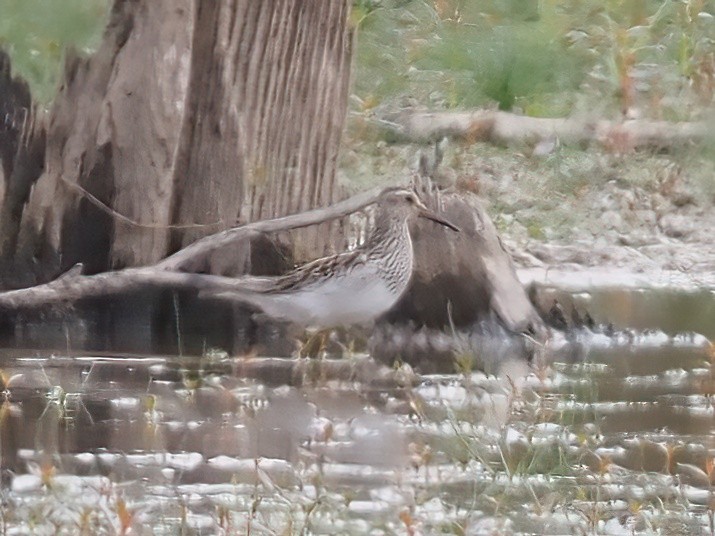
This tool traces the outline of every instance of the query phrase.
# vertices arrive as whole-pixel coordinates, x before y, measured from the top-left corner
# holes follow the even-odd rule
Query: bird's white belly
[[[368,322],[390,309],[400,296],[389,290],[386,284],[374,271],[363,266],[342,277],[332,278],[323,281],[318,285],[284,294],[272,304],[268,313],[307,326],[334,327]]]

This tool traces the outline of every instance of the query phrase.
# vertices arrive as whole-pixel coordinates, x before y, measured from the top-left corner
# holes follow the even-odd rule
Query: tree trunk
[[[239,217],[245,221],[273,218],[337,202],[335,179],[337,153],[346,111],[352,38],[347,22],[351,2],[326,0],[307,2],[296,0],[234,0],[214,3],[200,3],[196,15],[188,109],[191,120],[185,122],[181,153],[182,164],[176,178],[174,221],[180,224],[221,221],[221,229],[233,225]],[[177,249],[206,234],[205,230],[176,233],[172,249]],[[307,256],[323,252],[312,247]]]
[[[0,261],[10,273],[21,274],[11,284],[28,285],[46,280],[81,261],[89,273],[126,266],[151,264],[199,237],[234,225],[237,219],[248,221],[301,211],[336,201],[335,162],[346,109],[352,38],[348,20],[350,0],[264,0],[257,2],[250,0],[115,0],[101,47],[89,60],[69,54],[59,92],[45,122],[31,116],[26,128],[40,123],[39,129],[18,131],[17,140],[37,130],[47,139],[46,151],[30,161],[45,162],[44,171],[19,178],[8,172],[19,159],[18,151],[2,152],[4,188],[0,188],[3,210]],[[313,256],[324,251],[326,239],[310,242]],[[32,108],[26,98],[11,105],[27,112]]]
[[[79,263],[85,265],[48,285],[24,291],[3,293],[0,308],[0,337],[24,347],[65,346],[156,353],[200,353],[215,345],[237,353],[261,343],[265,352],[291,353],[290,339],[253,322],[241,304],[211,302],[198,294],[202,288],[241,285],[240,280],[205,275],[274,274],[288,270],[291,255],[303,261],[345,242],[342,234],[328,231],[347,224],[345,215],[368,204],[363,195],[325,210],[337,214],[333,224],[308,210],[336,203],[336,159],[347,106],[352,36],[349,20],[351,0],[116,0],[101,47],[89,60],[69,55],[60,91],[48,115],[35,116],[26,88],[12,79],[0,56],[0,87],[13,87],[12,100],[0,93],[0,119],[0,155],[2,162],[0,265],[16,276],[11,285],[28,286],[49,280]],[[416,327],[466,329],[492,317],[511,332],[538,334],[542,324],[522,289],[492,223],[476,201],[436,194],[426,182],[422,195],[464,229],[457,239],[432,226],[414,228],[416,266],[411,287],[398,305],[381,320],[387,350],[373,352],[377,357],[410,357],[403,343],[390,345],[392,326],[404,326],[411,340]],[[262,233],[307,226],[292,234],[292,252],[281,250]],[[266,220],[300,212],[295,218],[267,221],[221,233],[240,221]],[[434,348],[418,346],[413,352],[433,361]],[[90,274],[137,265],[155,267],[97,275]],[[51,304],[72,302],[73,314]],[[182,252],[158,262],[182,247]]]
[[[45,129],[34,113],[29,88],[24,81],[12,78],[9,57],[0,50],[0,280],[17,286],[20,281],[10,263],[1,261],[9,258],[16,250],[23,207],[28,199],[32,186],[42,172],[44,164],[45,139]]]

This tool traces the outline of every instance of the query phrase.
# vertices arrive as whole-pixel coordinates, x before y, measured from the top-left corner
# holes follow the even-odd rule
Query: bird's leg
[[[338,327],[336,328],[326,329],[313,332],[307,339],[299,352],[300,357],[344,357],[354,355],[357,351],[366,351],[368,335],[366,331],[353,328]]]
[[[334,351],[343,357],[353,356],[357,352],[366,350],[367,344],[367,336],[361,326],[355,326],[351,327],[340,327],[335,329],[330,339],[331,347],[331,353]]]
[[[299,357],[311,357],[313,358],[322,356],[325,352],[328,337],[330,333],[330,329],[322,329],[310,334],[308,338],[302,346],[299,352]]]
[[[318,357],[322,358],[326,357],[327,344],[331,331],[330,329],[324,329],[319,332],[320,341]]]

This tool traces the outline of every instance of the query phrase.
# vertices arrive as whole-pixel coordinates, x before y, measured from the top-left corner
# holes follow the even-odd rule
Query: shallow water
[[[216,351],[200,358],[71,355],[66,349],[53,355],[29,350],[4,350],[0,356],[2,375],[0,443],[4,472],[0,534],[590,534],[712,534],[715,475],[715,350],[706,337],[714,337],[714,295],[701,289],[584,288],[544,288],[545,299],[570,297],[578,308],[585,307],[598,319],[613,317],[614,328],[605,334],[582,329],[550,343],[543,353],[557,362],[519,377],[524,367],[506,368],[499,378],[476,372],[418,377],[407,368],[385,370],[361,354],[340,361],[231,358]]]

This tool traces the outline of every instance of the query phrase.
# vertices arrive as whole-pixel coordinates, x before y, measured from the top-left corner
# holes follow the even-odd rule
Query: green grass
[[[715,0],[665,2],[658,0],[636,0],[629,2],[594,0],[495,1],[471,2],[463,0],[385,0],[359,3],[354,9],[359,15],[358,59],[355,91],[366,109],[408,95],[424,106],[447,108],[494,106],[535,116],[562,116],[582,110],[615,113],[634,105],[647,109],[648,114],[669,119],[685,119],[709,107],[713,87],[712,54],[715,37]]]
[[[715,83],[711,74],[713,44],[715,40],[715,0],[686,0],[682,2],[655,0],[635,0],[627,2],[612,0],[486,0],[478,2],[463,0],[354,0],[351,21],[359,30],[354,92],[366,108],[410,96],[425,106],[446,108],[493,106],[537,116],[561,116],[581,110],[619,111],[628,100],[629,85],[637,85],[639,104],[653,114],[668,119],[684,119],[701,110]],[[0,0],[0,46],[11,53],[15,72],[28,79],[36,99],[42,103],[50,102],[55,92],[62,59],[67,46],[88,53],[98,45],[107,16],[109,0]]]

